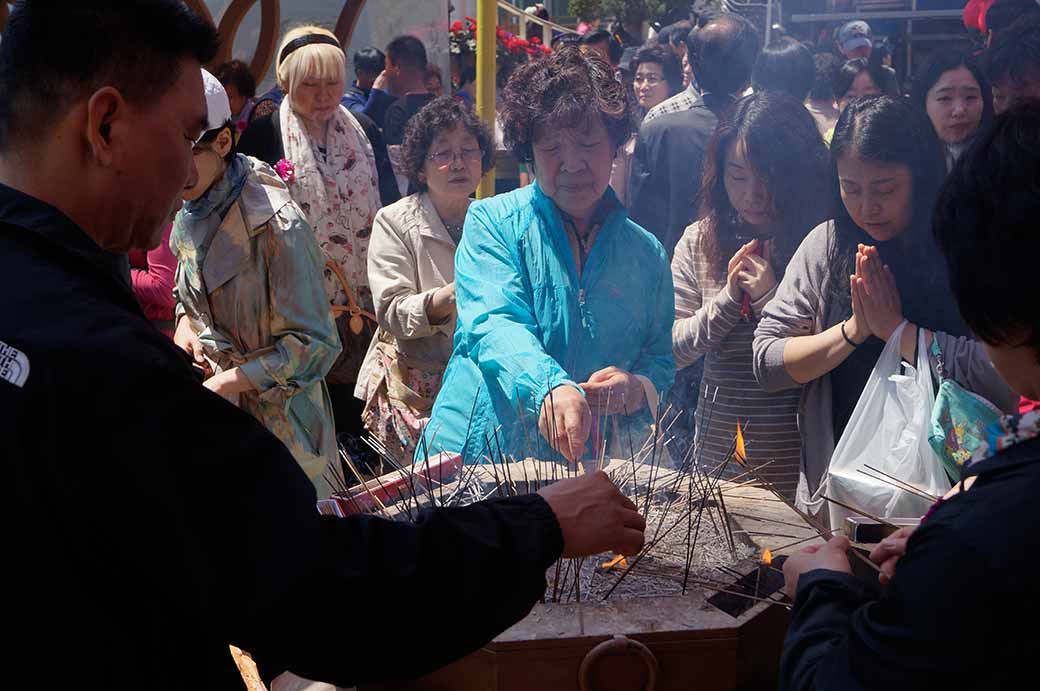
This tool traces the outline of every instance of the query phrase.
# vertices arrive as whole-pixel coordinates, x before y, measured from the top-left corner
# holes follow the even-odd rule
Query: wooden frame
[[[263,80],[274,59],[281,36],[281,4],[280,0],[233,0],[217,22],[203,0],[185,0],[185,4],[196,13],[216,26],[220,37],[220,46],[217,54],[207,67],[214,67],[232,59],[235,38],[242,22],[258,1],[261,6],[261,27],[259,39],[250,63],[250,70],[258,83]],[[348,46],[354,30],[367,0],[346,0],[339,13],[334,32],[343,47]],[[7,2],[0,1],[0,31],[6,24],[10,10]]]

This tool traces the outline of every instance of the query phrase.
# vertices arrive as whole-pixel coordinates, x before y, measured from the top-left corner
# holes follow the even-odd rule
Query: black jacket
[[[1040,613],[1040,541],[1037,537],[1037,498],[1040,493],[1040,439],[1032,439],[971,467],[967,475],[979,475],[973,488],[940,505],[912,535],[892,581],[878,597],[872,588],[850,575],[824,570],[811,571],[800,578],[791,627],[788,631],[781,666],[781,690],[827,691],[955,689],[991,690],[1033,687],[1040,637],[1037,624]]]
[[[544,592],[546,569],[562,551],[561,531],[548,505],[537,495],[431,512],[416,526],[368,517],[337,519],[317,515],[313,487],[284,446],[252,417],[199,385],[184,354],[146,320],[132,293],[124,258],[106,253],[62,213],[35,199],[0,185],[0,433],[4,474],[1,499],[5,570],[4,628],[13,635],[4,646],[4,685],[26,689],[43,679],[107,689],[192,689],[243,688],[227,644],[250,650],[264,667],[347,686],[373,679],[423,674],[474,650],[523,616]],[[407,654],[388,641],[412,641]],[[445,602],[451,613],[451,626],[444,625]]]
[[[256,119],[242,134],[237,145],[238,152],[264,161],[273,166],[284,157],[284,146],[281,135],[279,113],[277,109],[269,115]],[[372,119],[361,113],[352,113],[362,127],[371,144],[376,163],[381,202],[383,206],[388,206],[401,198],[382,134]]]
[[[687,226],[697,219],[704,161],[708,143],[722,111],[732,103],[731,99],[705,95],[696,101],[691,109],[659,116],[640,126],[633,159],[630,186],[630,218],[657,237],[671,258],[677,243]]]
[[[436,98],[430,93],[417,93],[402,96],[395,100],[387,109],[385,123],[383,130],[386,144],[390,146],[403,144],[406,127],[411,118]]]

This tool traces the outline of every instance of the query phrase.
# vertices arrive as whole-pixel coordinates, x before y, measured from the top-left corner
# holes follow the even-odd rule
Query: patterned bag
[[[932,413],[929,443],[941,460],[945,470],[954,483],[960,479],[962,466],[986,440],[988,427],[1003,418],[1003,412],[986,399],[965,389],[955,381],[946,376],[942,354],[937,341],[933,338],[931,353],[938,363],[938,373],[942,379]]]

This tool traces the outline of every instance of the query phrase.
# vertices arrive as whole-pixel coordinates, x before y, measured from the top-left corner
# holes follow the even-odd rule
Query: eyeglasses
[[[454,162],[457,158],[465,163],[472,163],[480,161],[483,155],[482,149],[476,148],[464,148],[461,152],[453,151],[438,151],[428,156],[429,160],[441,167],[447,166]]]
[[[650,87],[654,87],[664,81],[663,79],[654,75],[637,75],[633,79],[633,84],[638,85],[644,83]]]

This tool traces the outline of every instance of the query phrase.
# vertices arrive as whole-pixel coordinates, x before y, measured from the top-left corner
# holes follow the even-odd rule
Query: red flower
[[[542,49],[545,55],[548,55],[552,53],[552,48],[548,46],[542,46]]]
[[[295,180],[295,172],[294,165],[288,159],[282,158],[275,164],[274,168],[281,179],[287,184],[292,184]]]
[[[541,39],[537,36],[534,36],[528,41],[532,44],[536,44],[536,45],[541,43]]]
[[[469,16],[465,16],[464,19],[469,22],[475,24],[476,20],[473,17]]]
[[[461,21],[455,21],[450,27],[450,31],[454,33],[461,32],[463,28]]]

